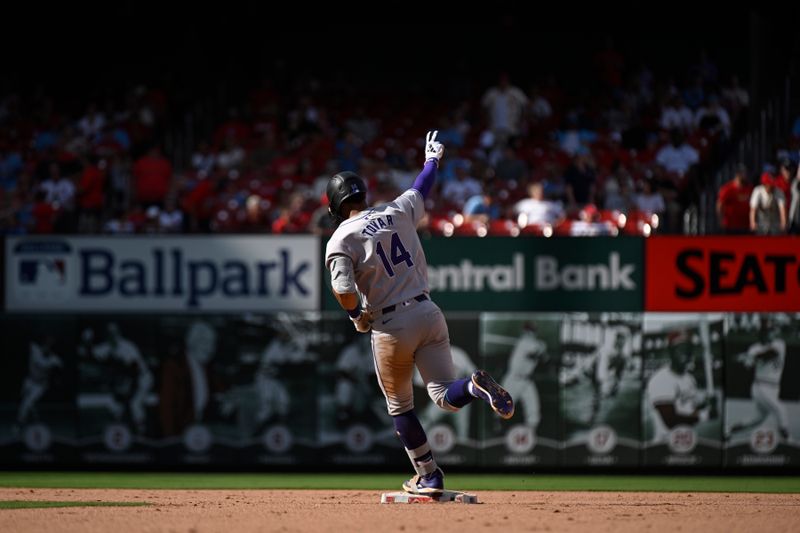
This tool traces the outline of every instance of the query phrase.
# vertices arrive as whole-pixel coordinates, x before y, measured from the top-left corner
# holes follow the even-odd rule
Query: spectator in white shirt
[[[671,143],[661,148],[656,155],[656,162],[669,172],[684,176],[692,166],[699,161],[699,153],[691,146],[685,142],[683,134],[679,130],[675,129],[671,131]]]
[[[543,225],[548,224],[554,226],[561,222],[566,217],[562,203],[557,201],[549,201],[544,199],[544,189],[542,183],[537,182],[529,185],[528,189],[529,197],[516,203],[513,209],[515,214],[524,218],[525,225]]]

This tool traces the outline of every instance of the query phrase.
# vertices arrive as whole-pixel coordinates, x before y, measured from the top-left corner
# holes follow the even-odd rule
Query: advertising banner
[[[643,240],[636,238],[611,238],[599,237],[582,239],[568,238],[441,238],[422,239],[428,263],[428,277],[432,298],[445,311],[641,311],[643,303]],[[323,271],[324,309],[339,309],[330,293],[329,275]]]
[[[6,239],[5,295],[7,312],[56,311],[73,312],[229,312],[252,311],[304,311],[319,309],[320,268],[318,239],[312,236],[282,237],[273,236],[255,237],[228,236],[220,237],[63,237],[10,237]]]
[[[646,284],[645,309],[651,311],[800,311],[800,237],[655,237],[646,242]]]

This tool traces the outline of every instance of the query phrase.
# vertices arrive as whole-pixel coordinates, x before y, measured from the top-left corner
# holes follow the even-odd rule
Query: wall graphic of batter
[[[106,405],[108,409],[118,421],[130,423],[137,432],[144,433],[146,428],[146,399],[154,384],[152,374],[137,346],[122,335],[119,327],[114,321],[106,325],[106,340],[95,344],[95,332],[89,327],[82,332],[82,344],[78,350],[80,356],[91,357],[108,368],[110,380],[111,395]]]
[[[31,342],[29,348],[28,373],[23,382],[17,417],[17,424],[21,426],[38,419],[36,408],[38,401],[48,390],[50,383],[50,376],[56,368],[64,367],[61,358],[52,351],[54,340],[51,336],[46,336],[41,343]]]
[[[652,419],[654,427],[654,440],[661,442],[666,441],[671,430],[679,425],[693,425],[710,418],[711,410],[709,399],[698,389],[696,381],[692,373],[695,364],[688,332],[676,332],[668,337],[669,362],[653,374],[647,382],[646,388],[647,404],[652,410]]]
[[[749,369],[753,369],[753,380],[750,391],[753,403],[756,409],[755,417],[749,419],[736,422],[726,431],[726,440],[740,432],[749,432],[765,423],[771,416],[781,438],[787,441],[790,437],[788,419],[785,407],[779,397],[781,380],[786,360],[786,342],[780,336],[780,331],[769,317],[763,316],[760,322],[758,340],[750,345],[746,351],[737,354],[736,361]]]
[[[535,434],[541,419],[540,399],[537,387],[533,379],[533,375],[538,364],[547,358],[547,346],[544,341],[537,337],[535,324],[527,322],[522,325],[522,330],[510,353],[507,371],[501,381],[503,386],[515,400],[523,415],[524,422]]]

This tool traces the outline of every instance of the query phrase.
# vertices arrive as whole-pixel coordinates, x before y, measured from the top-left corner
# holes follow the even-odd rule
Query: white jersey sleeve
[[[398,209],[411,215],[411,219],[415,228],[418,226],[425,213],[424,200],[420,192],[412,188],[406,191],[396,198],[393,204],[396,204]]]
[[[670,372],[666,368],[662,368],[653,375],[647,385],[647,392],[650,402],[654,405],[666,403],[673,403],[677,400],[678,394],[678,384]]]

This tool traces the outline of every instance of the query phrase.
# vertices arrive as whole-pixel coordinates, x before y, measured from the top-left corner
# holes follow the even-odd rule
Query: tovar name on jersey
[[[371,237],[375,235],[375,233],[381,229],[394,225],[392,215],[377,216],[379,215],[368,214],[365,218],[370,220],[361,231],[361,235]]]

